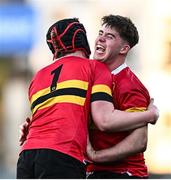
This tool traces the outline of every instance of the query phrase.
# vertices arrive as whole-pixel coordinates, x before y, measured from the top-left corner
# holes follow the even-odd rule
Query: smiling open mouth
[[[97,45],[96,47],[96,51],[99,53],[104,53],[105,52],[105,48],[101,45]]]

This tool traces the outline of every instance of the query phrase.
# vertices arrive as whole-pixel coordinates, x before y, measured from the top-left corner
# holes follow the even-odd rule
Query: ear
[[[120,54],[127,54],[130,49],[130,46],[128,44],[124,44],[122,48],[120,50]]]

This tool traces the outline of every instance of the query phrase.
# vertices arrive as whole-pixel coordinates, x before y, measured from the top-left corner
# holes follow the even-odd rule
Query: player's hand
[[[89,137],[88,135],[87,140],[87,155],[89,159],[89,160],[93,161],[95,157],[96,152],[93,148],[90,142]]]
[[[21,124],[19,128],[20,128],[19,131],[20,135],[19,138],[20,146],[23,144],[26,139],[28,132],[29,126],[31,121],[29,117],[27,117],[25,122],[22,124]]]
[[[159,117],[159,110],[155,104],[154,106],[154,98],[151,98],[150,103],[147,109],[148,110],[153,114],[153,118],[151,119],[149,123],[153,124],[157,124],[156,123]]]

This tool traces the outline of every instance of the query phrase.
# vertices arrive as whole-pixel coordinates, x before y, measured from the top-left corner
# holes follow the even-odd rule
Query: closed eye
[[[107,33],[106,37],[109,39],[114,39],[115,37],[113,34],[109,33]]]

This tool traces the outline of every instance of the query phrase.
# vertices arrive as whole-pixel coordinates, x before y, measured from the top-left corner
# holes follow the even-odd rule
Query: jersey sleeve
[[[103,64],[99,62],[96,62],[95,64],[94,75],[93,84],[91,94],[91,102],[99,100],[107,101],[109,102],[113,102],[112,95],[112,77],[111,73],[107,67]]]

